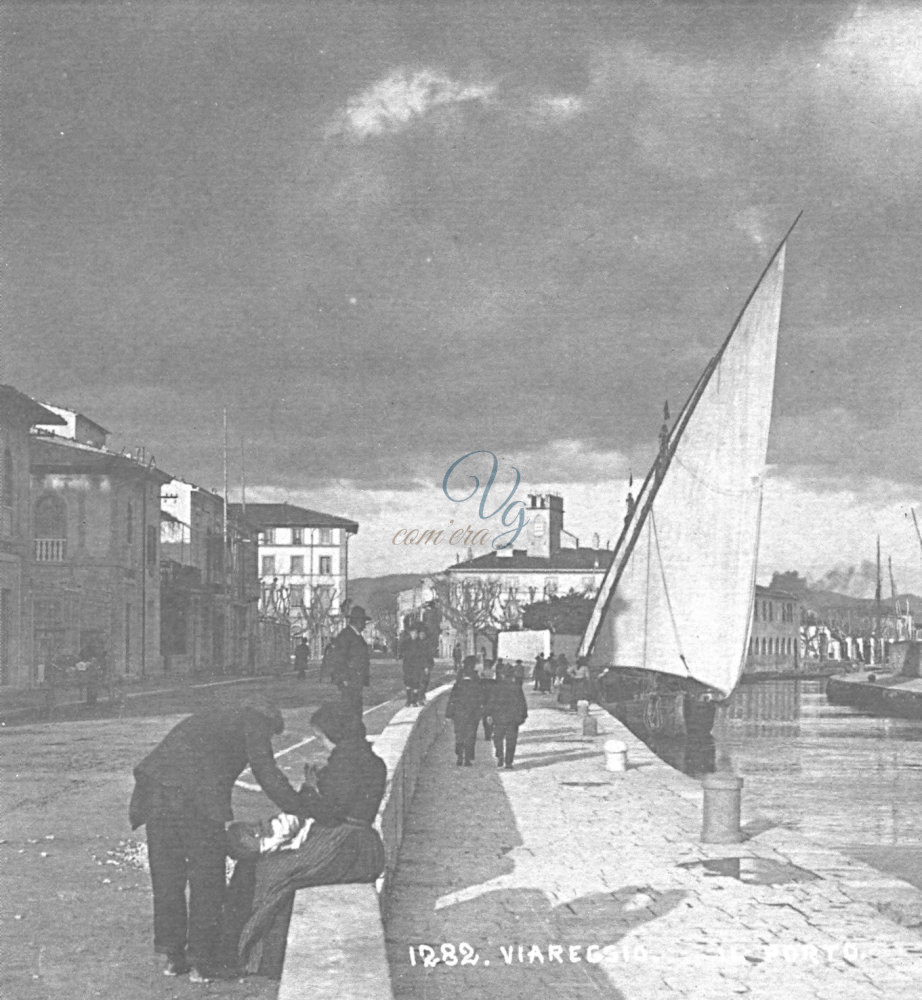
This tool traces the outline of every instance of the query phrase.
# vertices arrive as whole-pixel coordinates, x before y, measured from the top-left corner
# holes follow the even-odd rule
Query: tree
[[[596,601],[584,595],[572,592],[564,597],[551,596],[547,600],[530,604],[522,610],[522,626],[527,629],[549,629],[556,633],[580,635],[584,632]]]
[[[504,624],[503,618],[502,583],[498,580],[475,578],[453,578],[448,575],[432,577],[433,602],[442,615],[457,631],[465,633],[480,633],[493,639]]]
[[[773,574],[770,585],[770,589],[783,591],[799,597],[803,596],[806,592],[808,588],[808,583],[805,577],[801,576],[796,570],[790,570],[782,573],[776,572]]]

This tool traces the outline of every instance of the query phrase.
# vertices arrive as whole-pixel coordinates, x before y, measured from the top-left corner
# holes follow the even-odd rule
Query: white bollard
[[[612,772],[627,771],[627,747],[623,742],[615,740],[609,740],[604,744],[605,758],[605,769]]]
[[[584,717],[588,716],[589,710],[589,704],[588,700],[579,700],[577,703],[577,711],[578,715]]]

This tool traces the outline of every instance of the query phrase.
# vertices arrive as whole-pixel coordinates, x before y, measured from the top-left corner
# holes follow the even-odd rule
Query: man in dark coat
[[[463,661],[461,673],[450,693],[445,716],[453,721],[455,736],[455,749],[458,766],[471,766],[474,759],[477,728],[483,713],[483,693],[480,679],[477,673],[477,656],[468,656]]]
[[[347,711],[351,711],[357,720],[361,720],[363,709],[363,688],[370,685],[370,656],[368,646],[361,633],[369,619],[363,607],[356,604],[349,613],[347,626],[333,641],[329,657],[332,683],[339,688],[341,703]]]
[[[410,629],[410,639],[404,644],[403,661],[403,678],[406,691],[406,706],[417,706],[423,703],[425,689],[432,660],[424,628],[421,624],[413,624]]]
[[[515,680],[514,670],[507,667],[500,676],[491,690],[488,708],[493,720],[493,737],[497,766],[512,769],[515,755],[519,726],[524,723],[527,717],[527,705],[521,685]]]
[[[174,727],[134,770],[136,783],[129,810],[132,829],[146,823],[149,861],[154,903],[154,948],[167,956],[166,975],[178,975],[188,971],[195,981],[206,981],[214,975],[219,953],[222,905],[225,888],[225,823],[232,820],[231,795],[235,781],[247,765],[268,797],[287,813],[303,813],[304,802],[275,763],[270,737],[284,731],[282,715],[272,703],[258,696],[235,708],[211,710],[188,717]],[[187,908],[186,883],[190,888]]]
[[[305,677],[309,662],[309,646],[306,638],[302,638],[295,652],[295,669],[298,679],[304,679]]]

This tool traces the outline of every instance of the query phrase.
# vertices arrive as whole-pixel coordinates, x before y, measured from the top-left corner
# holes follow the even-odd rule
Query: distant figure
[[[306,638],[302,638],[295,652],[295,669],[298,679],[304,679],[307,671],[309,660],[309,646]]]
[[[514,666],[514,676],[516,680],[520,685],[524,683],[525,675],[525,668],[522,659],[516,659]]]
[[[456,674],[460,672],[463,658],[463,651],[460,643],[456,643],[452,652],[452,657]]]
[[[424,704],[424,693],[428,683],[428,677],[432,664],[432,658],[423,626],[417,624],[410,627],[410,640],[404,645],[403,666],[403,678],[406,691],[406,706],[418,706]]]
[[[625,524],[629,523],[633,516],[636,506],[636,502],[630,490],[626,499],[626,507]]]
[[[460,675],[450,693],[445,716],[453,721],[455,736],[455,749],[458,766],[471,766],[475,756],[475,747],[478,724],[482,717],[484,704],[482,683],[477,672],[477,657],[469,656],[464,659]]]
[[[543,682],[545,667],[545,659],[543,654],[539,652],[535,661],[533,673],[533,691],[538,692]]]
[[[569,664],[565,654],[561,652],[558,656],[555,673],[556,682],[558,686],[567,682],[569,675]]]
[[[346,709],[352,712],[356,719],[361,720],[363,708],[363,687],[370,686],[370,656],[368,646],[361,633],[369,619],[362,606],[356,605],[349,611],[347,627],[334,638],[329,658],[331,682],[339,688],[341,702]]]
[[[577,659],[577,664],[571,676],[572,681],[570,699],[570,708],[575,710],[579,700],[589,700],[590,676],[586,657],[581,657]]]
[[[493,740],[497,766],[512,769],[515,755],[519,727],[525,722],[528,713],[525,697],[520,684],[516,682],[513,668],[506,667],[499,676],[490,692],[488,708],[493,721]]]
[[[493,730],[493,722],[489,710],[489,693],[495,685],[497,675],[497,669],[502,662],[499,658],[495,663],[487,665],[481,678],[482,687],[484,702],[484,706],[481,718],[484,734],[484,738],[489,741],[492,740]]]

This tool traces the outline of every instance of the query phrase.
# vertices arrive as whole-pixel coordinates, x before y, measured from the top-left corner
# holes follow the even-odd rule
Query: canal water
[[[794,829],[826,846],[833,847],[922,888],[922,721],[880,718],[828,703],[824,693],[825,680],[745,682],[719,711],[713,728],[718,768],[732,766],[744,780],[745,805],[774,824]]]

